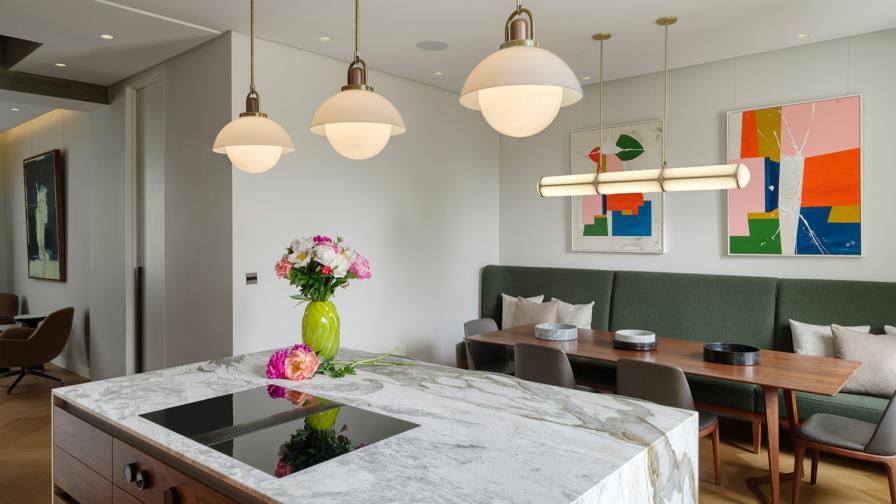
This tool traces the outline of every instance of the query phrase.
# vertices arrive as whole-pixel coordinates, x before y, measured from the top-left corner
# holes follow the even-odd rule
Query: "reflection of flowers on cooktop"
[[[304,392],[273,385],[268,385],[142,414],[142,417],[196,442],[279,478],[400,434],[418,426],[410,422]]]
[[[279,447],[278,458],[275,476],[280,478],[359,448],[361,445],[353,447],[351,441],[347,436],[348,426],[344,424],[337,431],[335,427],[341,408],[336,406],[308,416],[304,420],[304,426],[291,435],[290,439]],[[333,402],[303,392],[287,389],[274,385],[268,385],[268,393],[273,398],[287,400],[299,407],[307,408],[316,406],[325,408]]]

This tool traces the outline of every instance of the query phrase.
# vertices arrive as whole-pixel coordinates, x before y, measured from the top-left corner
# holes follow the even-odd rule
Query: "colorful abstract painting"
[[[639,194],[600,195],[572,198],[572,212],[571,247],[573,251],[625,252],[663,253],[663,195],[659,193]],[[606,127],[603,130],[603,146],[600,145],[600,130],[596,128],[573,131],[571,141],[571,173],[578,173],[656,169],[661,168],[662,120]]]
[[[728,162],[742,162],[751,169],[751,183],[743,190],[730,190],[728,194],[728,236],[729,254],[796,256],[858,256],[862,255],[861,138],[861,96],[844,97],[728,113]]]

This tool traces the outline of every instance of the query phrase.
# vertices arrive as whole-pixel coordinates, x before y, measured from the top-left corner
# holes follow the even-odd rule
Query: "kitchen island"
[[[302,383],[265,378],[268,351],[73,386],[54,389],[54,502],[229,502],[552,503],[697,502],[697,414],[618,396],[588,393],[527,382],[512,377],[427,364],[361,368],[356,375],[336,379],[320,375]],[[228,455],[236,450],[252,451],[233,442],[225,449],[173,431],[148,418],[167,416],[153,412],[273,384],[325,398],[410,426],[391,436],[287,475],[271,473]],[[345,359],[366,358],[371,354],[343,349],[338,357]],[[346,431],[334,430],[349,437],[364,430],[366,425],[352,424]],[[207,419],[240,414],[221,410]],[[276,450],[269,454],[273,462],[279,457]]]

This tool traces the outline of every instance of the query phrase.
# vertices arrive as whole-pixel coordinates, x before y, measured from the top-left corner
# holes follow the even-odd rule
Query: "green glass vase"
[[[317,301],[309,302],[306,307],[302,321],[302,341],[324,359],[332,359],[338,351],[340,339],[340,320],[335,306],[330,300],[321,302]]]
[[[333,428],[341,409],[337,407],[325,411],[321,413],[310,415],[305,419],[305,423],[311,428],[315,430],[322,431]]]

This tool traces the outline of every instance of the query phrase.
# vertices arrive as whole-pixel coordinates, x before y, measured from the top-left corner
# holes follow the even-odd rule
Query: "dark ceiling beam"
[[[11,71],[0,67],[0,89],[80,101],[102,104],[109,104],[109,88],[105,86],[66,79],[42,76],[28,73]]]

